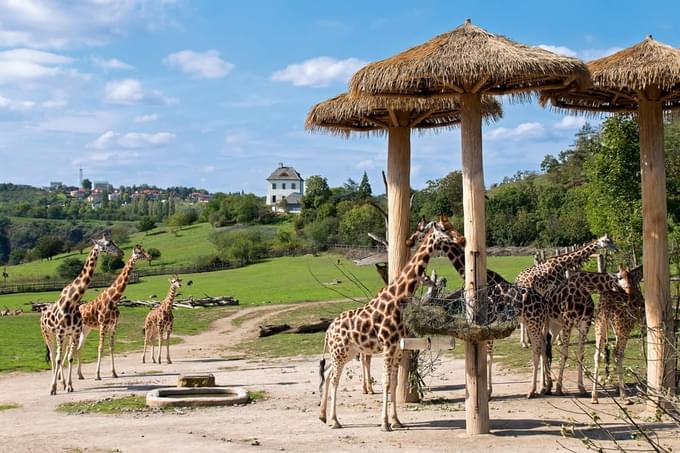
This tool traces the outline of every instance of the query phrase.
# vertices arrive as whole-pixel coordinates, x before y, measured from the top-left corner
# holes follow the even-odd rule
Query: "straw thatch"
[[[369,64],[357,72],[350,81],[350,91],[377,94],[386,94],[390,93],[427,95],[445,93],[459,94],[464,92],[520,95],[535,92],[542,87],[563,87],[588,84],[588,73],[584,63],[577,59],[558,55],[543,49],[522,45],[502,36],[492,34],[472,24],[467,20],[464,24],[449,32],[437,36],[425,43],[407,50],[384,60]]]
[[[375,134],[380,135],[385,133],[387,128],[398,126],[420,129],[451,127],[460,122],[460,105],[456,98],[450,95],[432,96],[390,96],[350,95],[344,93],[313,106],[307,116],[305,125],[307,130],[327,132],[331,134],[347,136],[353,132]],[[482,112],[488,120],[498,120],[502,115],[501,105],[491,97],[484,97],[482,101]],[[403,124],[396,124],[396,112],[408,113],[408,121]]]
[[[662,101],[664,110],[672,110],[680,107],[680,50],[654,40],[650,35],[642,42],[608,56],[588,63],[593,83],[591,87],[584,89],[558,90],[547,90],[542,93],[540,102],[544,105],[550,102],[556,109],[572,109],[587,112],[633,112],[638,110],[640,97],[649,87],[655,87],[658,91],[658,100]]]

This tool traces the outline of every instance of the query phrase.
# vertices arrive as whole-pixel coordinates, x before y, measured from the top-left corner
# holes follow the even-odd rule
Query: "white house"
[[[285,199],[286,211],[294,213],[299,213],[301,209],[301,199],[304,192],[304,180],[298,172],[293,167],[285,166],[279,162],[279,167],[266,179],[267,183],[267,193],[266,204],[272,207],[273,211],[282,212],[281,203]]]

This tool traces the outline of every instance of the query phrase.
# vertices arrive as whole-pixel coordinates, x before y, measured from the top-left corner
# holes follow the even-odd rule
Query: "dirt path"
[[[492,434],[472,438],[465,434],[463,361],[445,357],[430,383],[432,387],[425,404],[400,406],[400,416],[407,428],[390,433],[379,431],[380,395],[361,395],[359,379],[360,366],[354,361],[343,376],[339,393],[338,417],[346,429],[332,430],[318,420],[318,357],[297,357],[281,359],[224,358],[224,349],[257,335],[257,326],[270,317],[300,307],[296,304],[243,309],[213,323],[207,332],[184,338],[184,343],[172,347],[173,365],[141,364],[139,352],[120,356],[116,366],[124,374],[118,379],[109,378],[107,357],[104,361],[103,381],[92,380],[94,363],[83,367],[87,380],[74,382],[76,392],[49,397],[49,373],[13,373],[0,375],[0,402],[16,402],[20,408],[0,412],[0,452],[91,451],[147,452],[152,451],[182,452],[187,451],[383,451],[395,449],[406,451],[515,451],[532,452],[565,451],[561,445],[577,451],[585,450],[580,440],[562,437],[561,433],[574,427],[576,433],[603,440],[603,434],[588,425],[588,418],[579,412],[570,398],[547,397],[526,401],[527,375],[502,371],[495,374],[495,399],[490,403]],[[55,412],[55,406],[66,401],[91,400],[135,394],[142,395],[154,388],[175,385],[178,373],[213,372],[219,385],[239,385],[251,390],[265,390],[270,398],[246,406],[181,411],[174,413],[137,413],[117,415],[66,415]],[[612,402],[602,400],[603,421],[619,440],[630,439],[626,427],[610,415],[616,412]],[[661,425],[664,441],[679,449],[678,432],[669,425]],[[379,381],[381,364],[378,358],[372,367]],[[635,441],[625,440],[626,448],[636,448]],[[638,406],[628,406],[634,414],[642,409]],[[243,321],[237,328],[231,322],[239,318]],[[574,389],[574,383],[567,381],[568,389]]]

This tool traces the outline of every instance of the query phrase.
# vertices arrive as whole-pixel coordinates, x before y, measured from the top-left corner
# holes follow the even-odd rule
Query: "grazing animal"
[[[42,310],[40,321],[41,330],[47,349],[52,371],[52,378],[50,394],[55,396],[58,377],[61,376],[64,388],[69,392],[73,392],[72,379],[72,360],[76,342],[80,335],[83,327],[81,315],[79,309],[79,302],[90,284],[96,265],[98,257],[101,252],[120,257],[123,253],[112,241],[103,236],[93,241],[94,245],[79,275],[68,285],[62,290],[59,300]],[[69,340],[67,357],[68,363],[68,378],[64,377],[62,356],[67,338]]]
[[[152,361],[156,364],[154,340],[157,336],[159,346],[158,359],[158,363],[161,363],[163,337],[166,336],[166,355],[167,363],[171,364],[169,349],[169,342],[173,327],[173,323],[174,317],[172,312],[173,304],[177,291],[181,286],[181,279],[176,276],[170,280],[170,285],[168,293],[165,299],[146,316],[144,327],[144,347],[142,359],[142,363],[145,363],[147,345],[150,341],[152,345]]]
[[[625,348],[631,332],[637,323],[644,324],[645,319],[644,310],[644,298],[639,286],[643,276],[642,265],[630,270],[624,267],[620,267],[618,272],[619,284],[624,291],[609,291],[601,293],[595,318],[595,348],[593,378],[593,387],[590,401],[595,404],[599,403],[597,391],[599,367],[599,362],[605,344],[607,340],[607,332],[610,325],[616,338],[614,349],[614,355],[616,363],[619,391],[619,396],[625,398],[626,394],[623,373],[623,361]]]
[[[569,277],[552,288],[546,293],[545,298],[549,308],[550,322],[549,326],[550,332],[554,338],[558,333],[562,339],[560,363],[556,383],[556,395],[563,395],[563,375],[568,353],[569,345],[572,329],[576,328],[578,332],[577,366],[578,370],[577,387],[581,393],[586,393],[583,381],[583,358],[587,334],[593,318],[595,308],[591,293],[596,292],[602,294],[606,292],[620,292],[624,294],[624,289],[620,284],[620,278],[615,274],[596,272],[570,271]]]
[[[442,245],[465,240],[462,236],[455,237],[439,222],[432,222],[428,226],[422,243],[392,283],[380,290],[376,297],[365,305],[342,313],[331,324],[326,333],[324,345],[324,356],[327,348],[332,362],[327,372],[323,373],[325,366],[325,357],[320,362],[322,377],[321,387],[320,421],[327,422],[326,412],[329,393],[331,400],[330,416],[333,428],[342,428],[336,416],[337,390],[344,365],[359,353],[371,354],[382,352],[384,361],[383,378],[382,430],[387,431],[403,426],[397,416],[395,397],[397,372],[401,353],[399,343],[405,332],[401,314],[401,305],[407,302],[413,294],[420,279],[424,274],[427,265],[434,250],[441,249]],[[390,395],[392,400],[391,417],[387,418]]]
[[[92,329],[99,328],[98,356],[95,380],[101,380],[100,368],[103,349],[106,336],[109,335],[109,341],[111,360],[111,371],[114,378],[118,377],[115,369],[114,356],[114,340],[116,328],[120,317],[120,312],[118,308],[118,303],[124,292],[135,264],[140,259],[152,260],[150,256],[141,245],[135,245],[127,262],[116,279],[109,288],[102,292],[93,300],[80,306],[80,311],[83,321],[83,329],[78,343],[77,354],[78,366],[77,370],[79,379],[84,379],[81,369],[81,351],[88,336]]]

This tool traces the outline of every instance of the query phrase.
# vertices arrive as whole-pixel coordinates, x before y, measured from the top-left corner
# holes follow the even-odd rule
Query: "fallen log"
[[[282,324],[280,325],[271,325],[259,326],[259,337],[265,337],[273,335],[289,330],[290,326],[287,324]]]
[[[299,333],[303,334],[306,333],[325,332],[332,321],[332,319],[323,319],[318,322],[312,324],[302,325],[286,333]]]

